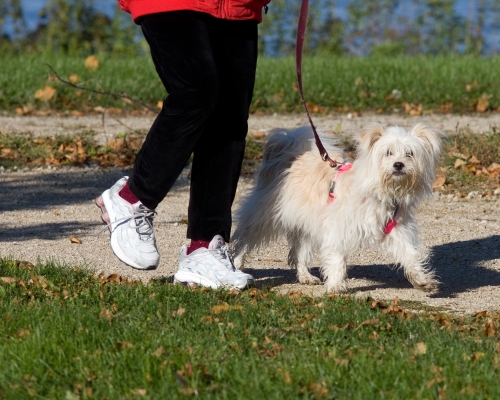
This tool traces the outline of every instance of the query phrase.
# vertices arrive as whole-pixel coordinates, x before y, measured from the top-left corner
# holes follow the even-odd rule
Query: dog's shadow
[[[485,267],[483,264],[488,261],[500,259],[500,235],[490,236],[490,237],[459,242],[447,243],[432,248],[432,254],[430,260],[430,264],[441,283],[438,291],[428,295],[432,298],[450,298],[455,297],[460,293],[474,290],[487,286],[500,286],[500,264],[497,270]],[[348,277],[358,279],[368,279],[377,283],[367,286],[355,287],[355,291],[371,291],[377,289],[407,289],[413,287],[405,278],[402,270],[389,264],[376,264],[374,265],[351,265],[348,271]],[[246,268],[246,271],[250,273],[256,278],[258,287],[276,286],[297,283],[295,271],[287,267],[283,268],[259,269]],[[320,277],[318,269],[312,269],[311,274]]]

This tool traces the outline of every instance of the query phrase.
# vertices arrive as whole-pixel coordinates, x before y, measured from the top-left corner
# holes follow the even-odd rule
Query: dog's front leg
[[[409,229],[404,232],[397,233],[395,229],[394,234],[390,243],[390,248],[397,262],[401,264],[404,270],[405,276],[412,285],[416,288],[425,291],[433,291],[438,287],[439,282],[436,278],[434,271],[431,270],[428,264],[429,252],[419,241],[416,231]]]
[[[312,258],[312,249],[310,244],[306,238],[289,237],[288,240],[291,247],[288,256],[288,265],[292,267],[296,268],[298,283],[312,285],[321,284],[321,280],[313,275],[309,272],[308,265]]]
[[[323,249],[321,253],[322,267],[321,267],[323,275],[326,277],[327,292],[332,293],[342,293],[348,290],[346,281],[347,275],[347,261],[345,255],[328,249]]]

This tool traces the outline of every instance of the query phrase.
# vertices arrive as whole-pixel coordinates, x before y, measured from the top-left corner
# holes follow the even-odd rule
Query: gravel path
[[[115,169],[69,168],[0,173],[0,212],[3,227],[0,231],[0,256],[33,262],[50,259],[71,265],[87,265],[100,271],[146,280],[157,278],[171,277],[176,270],[180,246],[186,242],[185,235],[189,189],[187,175],[181,176],[172,191],[160,205],[155,225],[158,247],[163,258],[157,271],[141,272],[128,267],[116,259],[109,246],[109,235],[107,231],[97,236],[102,227],[99,210],[92,200],[127,172]],[[393,268],[391,259],[384,258],[374,249],[354,255],[350,261],[349,285],[357,295],[389,300],[397,297],[458,314],[469,314],[482,310],[500,310],[500,196],[479,197],[466,199],[436,195],[435,200],[423,205],[419,213],[422,240],[433,252],[431,262],[442,282],[439,293],[427,294],[413,289],[400,271]],[[412,117],[371,115],[354,118],[315,118],[316,125],[331,130],[353,131],[371,121],[408,126],[421,121],[450,133],[456,132],[456,125],[476,133],[482,133],[500,125],[500,116],[432,116]],[[255,276],[259,287],[270,285],[282,291],[295,290],[317,294],[324,293],[324,286],[303,286],[296,283],[294,272],[286,266],[287,245],[282,241],[251,255],[247,271]],[[5,132],[29,132],[40,135],[77,132],[83,129],[92,129],[101,135],[110,135],[124,130],[123,126],[107,126],[104,133],[99,116],[78,118],[0,117],[1,130]],[[279,126],[293,127],[306,123],[304,116],[277,116],[261,117],[253,116],[250,120],[250,132],[266,131]],[[137,129],[147,129],[153,118],[125,118],[121,121]],[[235,206],[243,193],[251,187],[251,178],[241,178]],[[70,242],[70,236],[78,237],[83,243],[75,244]]]

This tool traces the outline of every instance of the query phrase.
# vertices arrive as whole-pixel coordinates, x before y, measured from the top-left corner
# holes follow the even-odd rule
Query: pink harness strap
[[[330,188],[329,195],[329,203],[333,202],[335,200],[335,196],[334,192],[335,184],[340,175],[345,172],[350,170],[351,169],[353,164],[351,163],[347,163],[349,164],[341,164],[335,177],[332,181]]]

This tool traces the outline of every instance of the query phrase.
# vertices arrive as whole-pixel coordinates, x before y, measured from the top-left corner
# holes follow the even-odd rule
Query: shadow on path
[[[432,248],[432,255],[429,263],[435,271],[441,283],[438,292],[428,294],[432,298],[454,298],[460,293],[479,289],[486,286],[500,286],[500,270],[486,268],[483,263],[500,258],[500,236],[496,235],[485,238],[443,244]],[[348,271],[348,277],[358,279],[368,279],[377,283],[368,286],[356,287],[356,291],[371,291],[377,289],[407,289],[413,287],[404,276],[403,270],[390,265],[377,264],[375,265],[352,265]],[[262,287],[297,283],[295,272],[292,268],[284,268],[259,269],[247,268],[245,271],[253,275],[258,280],[258,285]],[[319,277],[318,269],[312,269],[312,274]]]
[[[80,204],[90,202],[111,186],[119,179],[131,172],[112,168],[99,170],[82,168],[69,171],[60,170],[53,172],[43,172],[39,174],[26,173],[0,174],[0,212],[41,209],[65,205]],[[173,190],[187,184],[187,180],[178,180]]]

